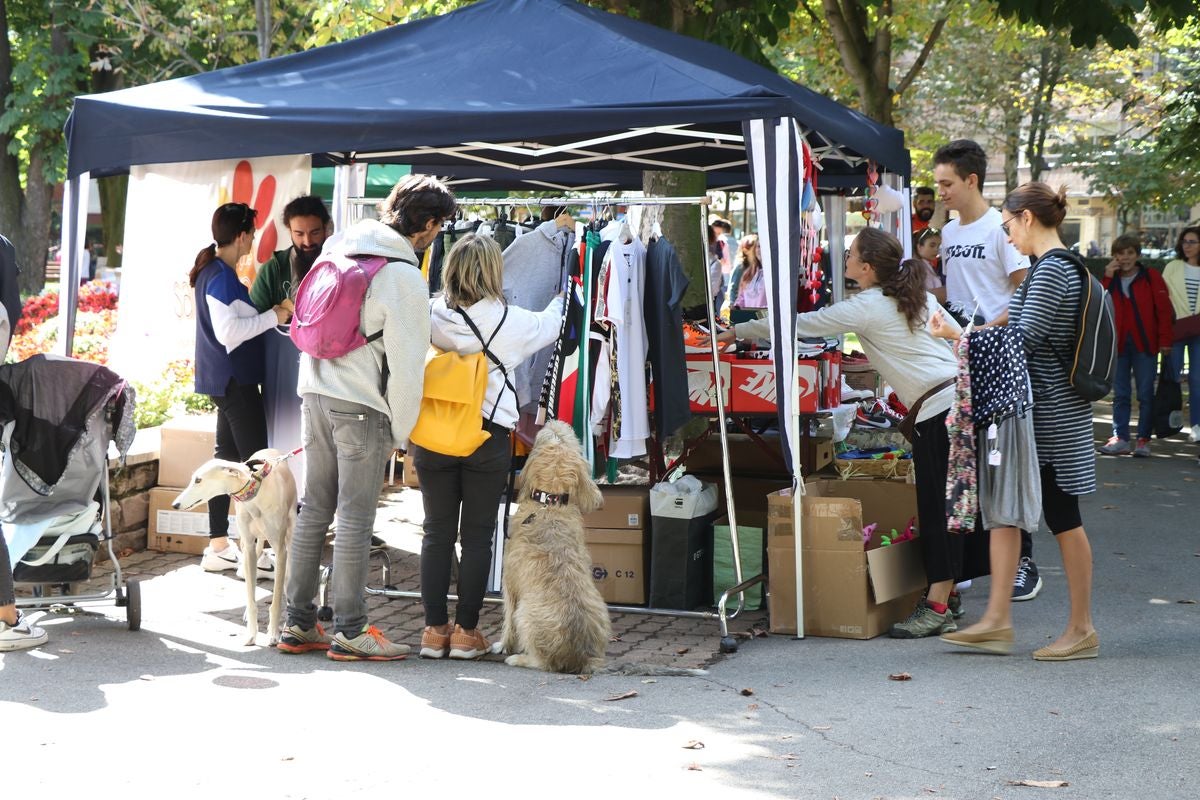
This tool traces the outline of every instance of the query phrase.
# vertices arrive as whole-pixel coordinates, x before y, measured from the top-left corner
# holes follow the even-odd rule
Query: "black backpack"
[[[1097,278],[1091,274],[1079,256],[1067,249],[1053,249],[1042,256],[1054,255],[1074,265],[1082,278],[1080,301],[1075,317],[1077,322],[1073,339],[1074,349],[1069,354],[1055,353],[1066,371],[1069,380],[1076,393],[1088,401],[1097,401],[1108,395],[1112,388],[1115,371],[1116,351],[1116,327],[1111,298]],[[1024,302],[1028,282],[1022,288]]]

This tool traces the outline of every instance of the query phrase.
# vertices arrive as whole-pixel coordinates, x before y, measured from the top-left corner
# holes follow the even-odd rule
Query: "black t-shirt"
[[[690,413],[687,372],[683,339],[681,302],[689,283],[673,244],[661,237],[648,245],[644,291],[644,311],[653,381],[655,432],[660,439],[673,433],[690,419]]]

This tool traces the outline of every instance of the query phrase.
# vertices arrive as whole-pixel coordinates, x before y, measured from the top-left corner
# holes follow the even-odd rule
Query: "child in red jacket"
[[[1113,436],[1098,451],[1109,455],[1132,454],[1136,457],[1149,457],[1153,417],[1153,403],[1158,354],[1171,352],[1173,312],[1166,284],[1158,271],[1146,268],[1138,262],[1140,243],[1135,236],[1121,235],[1112,244],[1112,260],[1106,267],[1103,282],[1112,299],[1115,314],[1118,352],[1114,382],[1113,417]],[[1139,410],[1136,444],[1130,448],[1130,424],[1132,400],[1131,375],[1136,387]]]

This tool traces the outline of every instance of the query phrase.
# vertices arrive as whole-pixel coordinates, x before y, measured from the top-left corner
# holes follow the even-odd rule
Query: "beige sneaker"
[[[355,638],[348,638],[341,632],[335,634],[327,652],[327,657],[333,660],[344,661],[366,660],[371,661],[391,661],[404,659],[410,651],[409,645],[389,642],[378,629],[371,625]]]
[[[423,629],[421,640],[421,647],[419,654],[421,658],[440,659],[446,657],[449,652],[453,629],[448,628],[445,634],[438,633],[434,627],[428,626]]]
[[[449,638],[449,655],[450,659],[469,660],[478,659],[490,651],[491,645],[478,628],[468,631],[456,624]]]

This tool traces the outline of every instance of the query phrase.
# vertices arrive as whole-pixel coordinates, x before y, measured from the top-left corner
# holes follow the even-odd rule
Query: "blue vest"
[[[261,384],[265,376],[265,352],[262,334],[244,342],[230,352],[215,338],[208,302],[209,297],[227,305],[239,300],[253,308],[248,291],[238,280],[235,270],[218,258],[208,264],[197,277],[194,293],[196,320],[195,364],[195,392],[211,396],[224,396],[231,379],[242,385]]]

